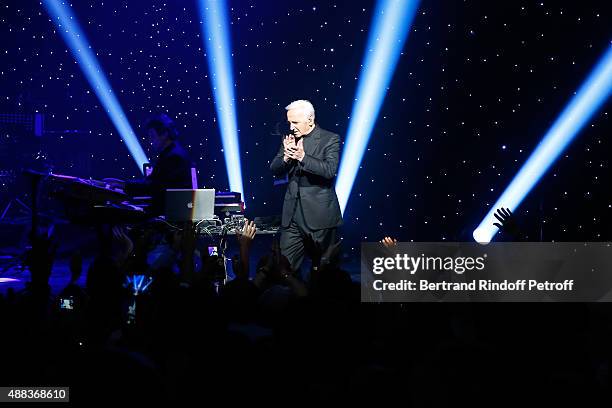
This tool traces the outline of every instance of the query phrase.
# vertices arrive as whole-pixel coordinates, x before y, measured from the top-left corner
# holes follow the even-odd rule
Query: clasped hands
[[[292,135],[286,135],[283,141],[284,151],[284,155],[283,159],[286,163],[291,159],[297,160],[301,162],[305,155],[303,144],[303,137],[295,144],[295,137]]]

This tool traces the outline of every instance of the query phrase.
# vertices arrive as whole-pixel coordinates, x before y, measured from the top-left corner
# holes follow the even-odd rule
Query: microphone
[[[295,136],[296,132],[295,130],[291,129],[289,129],[288,132],[288,134],[294,136],[294,143],[296,147],[299,141],[302,137],[303,136]]]

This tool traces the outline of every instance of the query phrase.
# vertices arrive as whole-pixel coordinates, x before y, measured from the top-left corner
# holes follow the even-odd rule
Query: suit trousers
[[[294,271],[299,273],[305,253],[311,258],[313,267],[316,267],[337,261],[334,258],[337,253],[340,242],[339,240],[338,227],[314,230],[309,228],[306,222],[302,206],[298,198],[290,224],[286,227],[281,228],[280,246],[281,254],[287,257]]]

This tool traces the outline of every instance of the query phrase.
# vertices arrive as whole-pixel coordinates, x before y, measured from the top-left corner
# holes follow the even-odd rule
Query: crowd
[[[70,257],[71,282],[58,294],[52,293],[49,283],[59,244],[48,231],[35,233],[27,260],[31,278],[23,290],[0,296],[2,368],[1,385],[70,386],[72,402],[175,402],[223,400],[227,402],[308,403],[329,401],[388,402],[400,400],[407,406],[447,406],[461,403],[502,406],[519,403],[564,404],[607,400],[611,334],[610,313],[606,304],[361,304],[360,287],[338,263],[310,269],[307,280],[282,256],[277,242],[256,262],[256,270],[250,270],[251,246],[256,237],[254,224],[248,221],[236,238],[238,251],[230,260],[235,277],[223,284],[225,273],[222,258],[199,249],[189,230],[145,233],[116,226],[100,228],[99,249],[89,264],[84,288],[78,285],[85,257],[77,251]],[[162,243],[170,256],[151,257]],[[386,236],[381,245],[394,246],[397,240]],[[511,214],[500,220],[502,229]]]

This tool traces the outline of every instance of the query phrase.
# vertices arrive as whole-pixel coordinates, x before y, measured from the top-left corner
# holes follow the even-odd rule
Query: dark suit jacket
[[[126,192],[133,196],[143,195],[152,197],[151,212],[156,215],[164,214],[165,210],[165,189],[178,188],[192,189],[191,168],[193,164],[188,157],[187,152],[176,142],[172,142],[172,144],[166,147],[159,155],[157,160],[154,165],[152,173],[142,181],[132,182],[126,183]]]
[[[338,135],[320,128],[318,124],[311,133],[303,138],[305,156],[301,163],[293,159],[286,163],[283,159],[284,148],[282,144],[277,154],[272,161],[270,168],[275,175],[279,176],[288,173],[289,180],[282,211],[282,226],[286,227],[290,224],[298,197],[302,206],[307,227],[314,230],[338,227],[342,224],[342,217],[334,186],[335,179],[339,162],[340,140]]]

